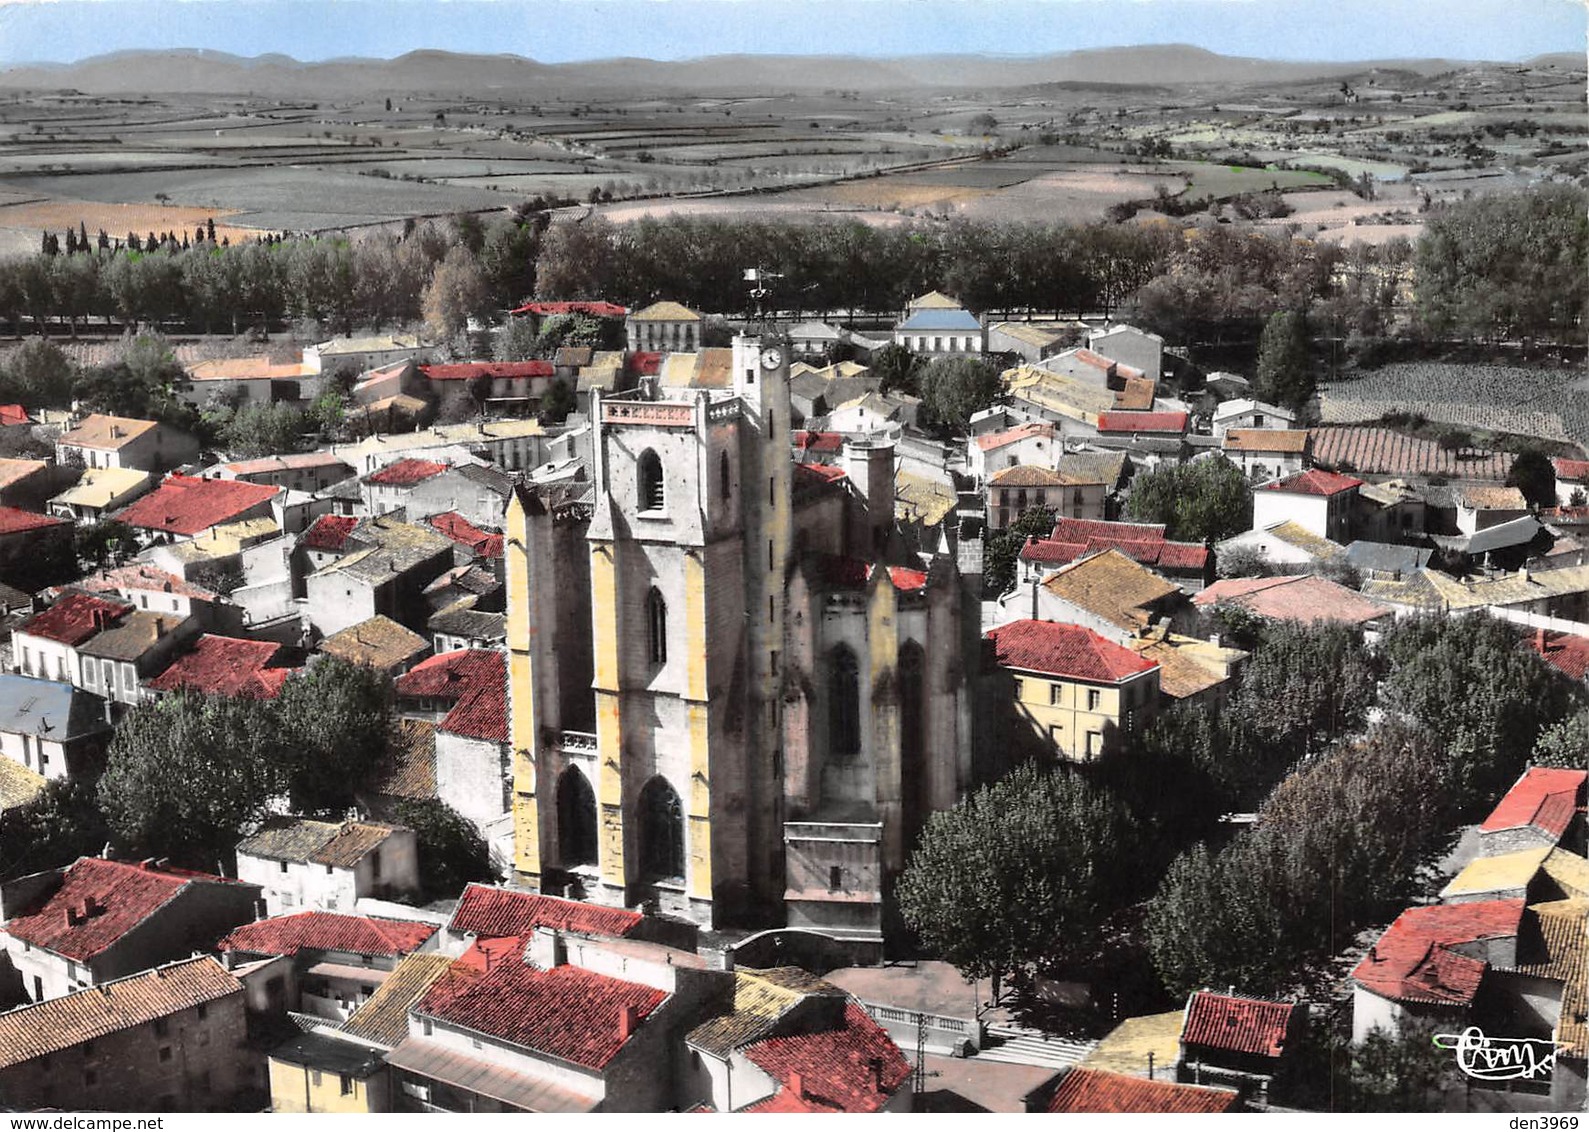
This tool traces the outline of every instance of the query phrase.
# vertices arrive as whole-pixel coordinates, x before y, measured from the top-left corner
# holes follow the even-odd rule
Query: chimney
[[[618,1023],[618,1036],[621,1041],[630,1037],[638,1026],[639,1020],[637,1007],[633,1005],[625,1005],[620,1008]]]
[[[1540,626],[1536,630],[1534,644],[1535,650],[1542,654],[1546,651],[1546,632],[1544,627]]]
[[[885,1091],[884,1078],[884,1062],[882,1058],[874,1057],[869,1060],[868,1065],[870,1073],[870,1078],[874,1091],[880,1094]]]
[[[802,1073],[798,1071],[791,1071],[789,1075],[788,1083],[788,1087],[797,1099],[805,1099],[806,1095]]]

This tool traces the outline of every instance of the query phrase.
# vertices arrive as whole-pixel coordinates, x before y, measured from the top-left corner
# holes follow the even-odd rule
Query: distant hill
[[[1126,86],[1270,83],[1357,74],[1373,67],[1432,74],[1464,65],[1447,60],[1394,60],[1342,63],[1283,62],[1227,56],[1190,46],[1139,46],[1033,56],[943,55],[886,58],[728,55],[678,61],[615,59],[553,65],[511,55],[469,55],[421,50],[388,60],[353,58],[306,64],[278,54],[249,58],[201,50],[120,52],[71,64],[24,65],[0,70],[0,88],[75,91],[91,94],[253,94],[282,97],[350,97],[380,95],[547,95],[564,91],[748,91],[960,89],[999,89],[1070,83]],[[1529,65],[1581,69],[1583,60],[1566,54],[1540,57]]]

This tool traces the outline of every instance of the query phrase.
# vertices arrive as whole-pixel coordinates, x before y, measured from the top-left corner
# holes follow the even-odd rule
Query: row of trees
[[[99,782],[54,783],[37,801],[0,817],[0,878],[9,878],[99,852],[107,844],[123,855],[166,857],[178,864],[208,870],[230,868],[239,835],[284,805],[294,814],[340,819],[355,803],[354,790],[368,781],[387,752],[393,722],[391,681],[381,673],[332,658],[326,658],[288,679],[276,701],[181,694],[133,707],[117,726]],[[407,803],[395,816],[418,831],[428,888],[437,893],[455,893],[465,881],[489,876],[486,847],[472,827],[441,803]]]
[[[1199,985],[1239,985],[1251,993],[1287,992],[1308,964],[1340,949],[1364,926],[1389,919],[1416,892],[1422,865],[1456,827],[1494,803],[1536,748],[1544,759],[1580,759],[1589,717],[1582,698],[1501,622],[1475,618],[1409,621],[1392,629],[1377,650],[1346,628],[1285,623],[1257,626],[1243,680],[1218,714],[1200,706],[1167,711],[1140,735],[1091,766],[1046,770],[1029,764],[950,811],[931,815],[898,889],[901,910],[926,946],[977,977],[1001,977],[1074,963],[1091,954],[1110,916],[1146,899],[1145,941],[1161,983],[1173,996]],[[1232,837],[1220,815],[1258,809],[1252,829]]]

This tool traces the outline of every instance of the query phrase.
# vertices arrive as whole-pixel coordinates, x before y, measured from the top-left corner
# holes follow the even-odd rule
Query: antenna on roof
[[[771,293],[770,281],[784,278],[781,273],[771,273],[758,267],[745,269],[742,275],[748,291],[747,322],[756,324],[764,330],[768,322],[767,300]]]

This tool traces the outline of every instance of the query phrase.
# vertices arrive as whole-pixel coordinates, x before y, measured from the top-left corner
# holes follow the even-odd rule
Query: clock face
[[[761,351],[761,363],[764,369],[772,370],[777,368],[782,364],[782,351],[774,346]]]

